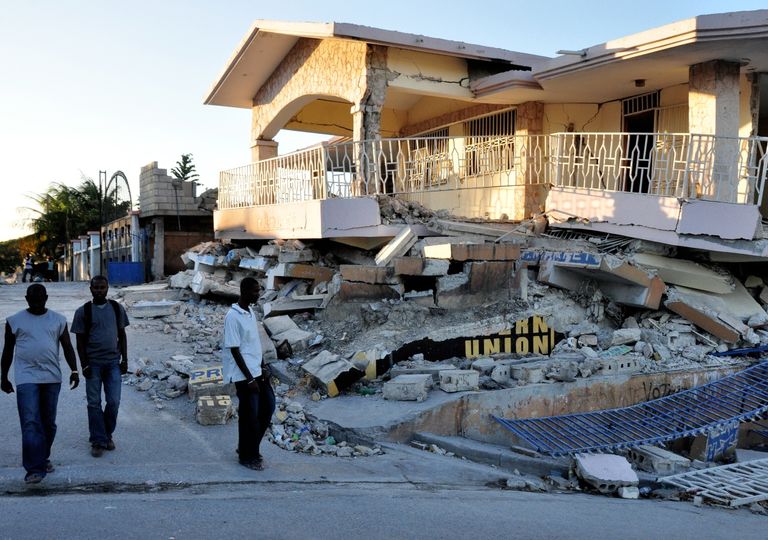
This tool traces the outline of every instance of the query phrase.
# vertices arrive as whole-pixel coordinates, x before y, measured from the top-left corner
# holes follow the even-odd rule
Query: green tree
[[[71,187],[61,183],[52,183],[44,194],[28,196],[36,203],[37,208],[28,209],[33,213],[32,226],[39,243],[39,251],[55,256],[57,247],[68,243],[70,239],[85,233],[90,230],[100,230],[101,222],[101,203],[103,199],[103,216],[115,216],[123,214],[128,210],[129,202],[115,202],[114,188],[102,199],[99,187],[91,178],[83,177],[79,186]]]
[[[199,177],[195,170],[195,166],[192,160],[192,156],[191,152],[186,154],[182,154],[180,160],[176,162],[176,167],[172,168],[171,172],[174,178],[182,182],[187,181],[193,181]]]

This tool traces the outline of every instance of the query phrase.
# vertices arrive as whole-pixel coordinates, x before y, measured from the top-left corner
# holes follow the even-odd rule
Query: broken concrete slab
[[[275,345],[269,336],[262,323],[257,323],[259,333],[259,337],[262,349],[262,359],[264,363],[269,364],[277,361],[278,357]]]
[[[429,390],[432,384],[432,377],[427,374],[408,374],[395,377],[383,385],[383,397],[388,400],[405,401],[415,401],[420,402],[425,400],[428,396]]]
[[[348,265],[341,265],[339,269],[343,280],[350,282],[358,282],[372,284],[400,284],[399,280],[393,276],[393,271],[392,267],[378,266]]]
[[[520,258],[521,251],[520,246],[514,244],[500,243],[466,244],[447,243],[439,245],[428,245],[423,248],[425,258],[446,259],[457,261],[505,261],[516,260]]]
[[[335,397],[343,390],[364,376],[364,372],[356,368],[353,363],[341,358],[337,355],[324,350],[314,357],[303,364],[302,369],[314,377],[325,389],[329,397]]]
[[[606,494],[615,493],[621,486],[638,486],[639,478],[625,457],[611,454],[576,454],[574,457],[577,476],[594,487],[600,492]]]
[[[258,254],[263,257],[267,257],[276,258],[280,255],[280,246],[272,244],[266,244],[261,246]]]
[[[384,284],[373,284],[357,282],[342,281],[336,293],[333,298],[334,303],[356,302],[373,300],[396,299],[400,299],[404,291],[402,285]]]
[[[291,318],[287,315],[283,315],[281,316],[275,316],[264,320],[263,323],[271,337],[286,331],[299,328]]]
[[[250,270],[259,273],[266,273],[269,269],[275,265],[274,259],[257,255],[256,257],[250,257],[241,259],[238,266],[243,269]]]
[[[197,422],[202,425],[224,425],[234,414],[231,398],[229,395],[214,395],[212,396],[202,396],[197,399],[196,416]]]
[[[314,338],[315,334],[301,329],[297,327],[297,328],[288,329],[278,334],[272,336],[272,341],[277,345],[287,342],[292,353],[300,352],[308,348],[310,341]]]
[[[174,275],[169,278],[169,286],[176,289],[185,289],[190,288],[193,279],[195,274],[194,270],[185,270]]]
[[[408,251],[416,242],[418,238],[411,227],[404,227],[393,239],[378,252],[375,258],[375,264],[378,266],[385,266],[389,264],[394,257],[399,257],[405,255]]]
[[[439,383],[439,373],[442,371],[459,369],[454,364],[450,363],[445,364],[441,363],[430,364],[424,364],[408,366],[400,365],[395,365],[391,367],[390,374],[393,378],[401,375],[420,374],[426,374],[430,376],[435,384]]]
[[[601,292],[617,303],[642,308],[658,309],[665,286],[664,282],[657,276],[613,256],[595,254],[584,252],[544,252],[538,254],[539,273],[538,280],[550,285],[578,292],[586,282],[596,281]]]
[[[642,445],[637,447],[631,448],[627,451],[627,457],[638,468],[645,471],[663,475],[675,474],[686,471],[691,467],[691,460],[662,448],[650,445]]]
[[[428,276],[443,276],[447,274],[451,264],[447,260],[433,259],[426,259],[419,257],[398,257],[393,260],[394,272],[395,275]]]
[[[311,311],[321,308],[323,304],[323,300],[319,299],[302,300],[283,298],[279,298],[271,302],[265,302],[262,307],[265,318],[274,316],[300,312]]]
[[[632,254],[632,259],[636,264],[653,269],[665,283],[684,286],[689,288],[722,294],[733,292],[735,285],[735,279],[727,273],[709,269],[693,261],[671,258],[653,254],[643,253]]]
[[[124,287],[120,290],[123,302],[128,305],[141,301],[177,301],[182,299],[182,291],[177,288],[170,288],[169,283],[154,283],[134,286]]]
[[[743,323],[746,318],[751,321],[768,319],[768,315],[750,295],[743,286],[737,282],[733,293],[722,295],[694,290],[683,287],[669,287],[667,291],[667,299],[664,304],[667,308],[715,336],[729,343],[736,343],[741,338],[754,343],[759,341],[748,326]]]
[[[129,314],[135,318],[154,318],[175,315],[179,310],[182,303],[178,301],[159,301],[139,301],[128,307]]]
[[[510,228],[497,227],[487,224],[470,223],[437,219],[431,222],[431,226],[444,234],[453,236],[472,235],[489,238],[495,240],[504,236],[510,233]]]
[[[316,281],[329,281],[333,276],[336,270],[326,267],[302,264],[284,263],[280,263],[267,271],[268,282],[267,283],[267,288],[274,288],[274,278],[306,279]],[[270,287],[270,278],[271,280],[272,287]]]
[[[611,341],[611,346],[635,343],[641,340],[642,332],[640,328],[623,328],[614,330]]]
[[[449,393],[467,391],[478,390],[479,386],[479,372],[472,370],[464,370],[458,369],[456,370],[444,370],[439,373],[440,380],[439,385],[440,389]]]
[[[313,262],[317,260],[317,255],[313,250],[309,249],[294,250],[282,249],[278,255],[278,263],[290,263]]]

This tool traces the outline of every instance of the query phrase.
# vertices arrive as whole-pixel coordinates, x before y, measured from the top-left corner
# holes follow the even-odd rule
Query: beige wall
[[[601,105],[591,104],[544,104],[544,115],[543,130],[545,134],[571,131],[580,132],[610,132],[621,131],[621,105],[618,100]]]
[[[466,61],[462,59],[394,48],[390,48],[388,52],[387,65],[389,72],[389,86],[393,88],[404,89],[418,94],[470,100],[474,97],[469,88],[469,77]]]

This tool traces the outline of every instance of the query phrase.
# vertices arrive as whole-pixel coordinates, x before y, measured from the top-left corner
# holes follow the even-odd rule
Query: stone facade
[[[368,83],[368,72],[367,68],[368,46],[362,42],[333,39],[320,40],[301,38],[254,97],[252,113],[252,142],[262,139],[271,140],[291,116],[317,97],[330,96],[343,99],[353,105],[361,105],[366,94]]]

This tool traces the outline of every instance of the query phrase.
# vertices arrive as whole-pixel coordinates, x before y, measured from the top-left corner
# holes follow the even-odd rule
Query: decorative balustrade
[[[766,152],[768,138],[726,138],[703,135],[655,133],[559,133],[544,135],[473,138],[451,137],[383,139],[320,146],[221,172],[219,187],[219,210],[339,197],[347,198],[381,193],[404,194],[535,185],[627,192],[660,196],[684,197],[743,204],[761,204],[768,163]]]

